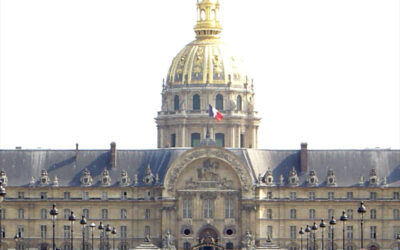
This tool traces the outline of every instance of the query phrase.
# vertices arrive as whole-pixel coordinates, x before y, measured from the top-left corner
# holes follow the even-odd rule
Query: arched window
[[[191,147],[193,147],[197,146],[200,142],[200,133],[192,133],[191,136]]]
[[[215,104],[216,109],[221,110],[223,110],[223,96],[220,94],[219,93],[216,97],[216,106]]]
[[[193,110],[200,110],[200,96],[197,94],[196,93],[193,97]]]
[[[234,246],[232,242],[228,242],[227,244],[226,242],[226,249],[234,249]]]
[[[185,242],[183,245],[183,249],[186,250],[190,250],[191,248],[191,244],[189,242]]]
[[[174,100],[174,109],[175,111],[179,110],[179,96],[177,95],[175,95]]]
[[[215,141],[218,146],[223,147],[225,146],[224,141],[224,134],[222,133],[216,133],[215,137]]]
[[[242,110],[242,98],[239,94],[237,97],[237,110],[240,111]]]

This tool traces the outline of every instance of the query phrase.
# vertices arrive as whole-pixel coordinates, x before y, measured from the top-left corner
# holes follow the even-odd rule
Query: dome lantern
[[[222,29],[219,23],[219,0],[197,0],[197,23],[194,29],[196,34],[197,39],[214,37],[218,37],[222,30]]]

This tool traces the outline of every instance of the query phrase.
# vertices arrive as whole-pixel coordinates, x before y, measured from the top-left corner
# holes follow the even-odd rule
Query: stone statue
[[[175,250],[176,248],[174,242],[175,244],[175,239],[173,235],[171,234],[169,230],[168,230],[164,236],[163,235],[162,242],[162,249],[165,250]]]
[[[151,241],[150,235],[148,233],[145,237],[144,242],[150,243]]]
[[[243,249],[250,250],[256,249],[255,248],[255,242],[254,237],[251,233],[251,232],[247,230],[246,233],[245,237],[244,235],[244,240],[242,241],[243,247]]]

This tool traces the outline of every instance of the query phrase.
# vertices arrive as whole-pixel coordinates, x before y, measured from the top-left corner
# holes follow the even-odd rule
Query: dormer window
[[[90,171],[87,169],[85,169],[82,176],[80,180],[81,181],[81,185],[84,186],[88,186],[92,185],[93,181],[92,176],[91,178]]]
[[[332,169],[331,168],[328,172],[328,175],[326,180],[326,184],[329,186],[336,186],[336,178],[334,173]]]
[[[299,183],[299,179],[297,175],[297,172],[294,167],[293,167],[289,174],[289,185],[293,186],[297,186]]]
[[[43,170],[41,171],[40,184],[38,185],[43,186],[48,185],[50,181],[49,176],[48,178],[48,174],[46,170]]]
[[[111,179],[109,175],[109,171],[106,169],[104,169],[102,173],[101,185],[104,186],[110,186],[111,184]]]

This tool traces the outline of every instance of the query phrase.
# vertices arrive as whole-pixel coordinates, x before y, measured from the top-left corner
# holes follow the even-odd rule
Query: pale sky
[[[0,104],[0,148],[7,149],[16,147],[30,148],[73,149],[77,141],[82,149],[108,149],[110,141],[115,141],[119,149],[156,149],[156,127],[154,119],[161,107],[161,86],[174,56],[188,43],[195,39],[193,29],[196,18],[196,0],[190,0],[11,0],[0,0],[1,39]],[[308,142],[310,149],[329,149],[400,148],[399,21],[400,6],[398,0],[221,0],[222,37],[246,63],[250,77],[254,79],[256,108],[262,118],[259,134],[259,148],[276,149],[299,149],[301,142]]]

